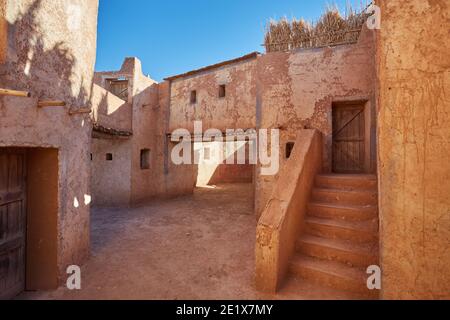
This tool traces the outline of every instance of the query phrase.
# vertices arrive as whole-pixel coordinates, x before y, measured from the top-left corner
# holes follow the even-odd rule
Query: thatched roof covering
[[[355,43],[358,39],[364,23],[366,22],[368,16],[363,9],[357,14],[349,5],[345,15],[342,15],[336,7],[328,7],[316,23],[308,22],[304,20],[298,20],[294,19],[290,21],[285,18],[278,21],[272,20],[267,24],[264,45],[267,52],[280,51],[286,51],[298,48],[311,48],[336,45],[341,44]]]

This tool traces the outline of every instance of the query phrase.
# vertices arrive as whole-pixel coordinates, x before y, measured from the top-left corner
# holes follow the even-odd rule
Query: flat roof
[[[255,51],[249,54],[230,60],[225,61],[215,64],[204,67],[184,73],[165,78],[164,79],[164,80],[169,81],[194,75],[202,72],[211,70],[216,69],[223,66],[236,63],[239,62],[256,58],[260,53]]]
[[[94,124],[93,127],[93,133],[96,132],[113,136],[129,137],[133,135],[133,133],[129,131],[119,130],[102,126],[98,124]]]

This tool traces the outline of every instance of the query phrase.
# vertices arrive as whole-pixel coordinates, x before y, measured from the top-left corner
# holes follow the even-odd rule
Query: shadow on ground
[[[301,283],[302,292],[290,292],[289,286],[275,296],[258,293],[253,285],[254,263],[254,252],[256,221],[253,212],[253,193],[251,184],[226,184],[211,188],[198,188],[193,195],[167,200],[159,200],[138,208],[127,209],[115,208],[92,208],[91,219],[91,256],[88,262],[82,269],[82,290],[71,291],[62,287],[55,291],[38,293],[24,293],[18,299],[274,299],[296,299],[347,298],[344,294],[305,283]]]

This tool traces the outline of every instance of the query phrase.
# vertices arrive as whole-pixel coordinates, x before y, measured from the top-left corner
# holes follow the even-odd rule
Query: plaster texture
[[[219,67],[218,69],[202,72],[198,74],[174,80],[171,83],[171,103],[169,131],[171,132],[179,128],[185,128],[192,132],[194,121],[202,121],[204,130],[214,128],[223,131],[227,129],[247,129],[255,127],[255,121],[256,111],[255,107],[256,95],[256,68],[257,60],[253,58],[244,61]],[[197,99],[197,103],[191,103],[190,96],[192,90],[196,91]],[[219,85],[225,85],[225,97],[219,97]]]
[[[111,129],[127,131],[133,134],[129,137],[122,137],[111,135],[94,136],[91,153],[93,158],[91,166],[93,174],[91,178],[93,189],[93,204],[100,206],[129,206],[149,199],[154,192],[152,175],[154,175],[156,158],[156,146],[153,138],[156,134],[154,123],[158,122],[155,111],[158,106],[158,90],[156,82],[142,74],[141,62],[136,58],[126,58],[119,71],[96,72],[94,78],[94,110],[92,117],[95,124]],[[107,90],[107,80],[115,78],[128,80],[128,98],[126,102]],[[140,169],[140,156],[143,149],[150,150],[150,169]],[[108,153],[112,155],[112,160],[108,161],[105,157]]]
[[[377,32],[364,28],[357,44],[250,55],[230,63],[223,63],[158,83],[142,74],[141,62],[136,58],[126,58],[120,70],[94,73],[98,1],[78,0],[45,1],[41,0],[7,1],[0,4],[0,88],[31,91],[32,98],[0,97],[0,147],[55,148],[58,153],[57,263],[59,280],[64,278],[66,265],[84,263],[89,255],[89,213],[91,201],[98,206],[114,206],[123,208],[95,210],[93,259],[84,269],[88,275],[86,290],[80,293],[52,292],[48,297],[139,298],[272,298],[257,292],[252,288],[255,220],[266,209],[258,231],[258,240],[283,248],[275,253],[262,249],[257,258],[271,256],[274,273],[263,271],[258,275],[264,283],[272,275],[271,290],[276,290],[291,251],[293,236],[301,226],[304,202],[300,196],[290,201],[296,191],[310,188],[310,176],[297,183],[291,180],[293,174],[302,170],[302,160],[295,163],[286,159],[285,150],[287,142],[296,142],[295,154],[307,147],[308,129],[316,129],[323,138],[307,172],[331,172],[332,122],[332,104],[353,101],[364,102],[367,109],[369,141],[367,173],[378,173],[380,222],[380,261],[383,274],[382,299],[450,298],[449,248],[450,230],[450,178],[449,165],[450,120],[448,113],[450,81],[448,31],[450,4],[438,0],[376,1],[382,11],[382,28]],[[169,157],[175,145],[168,138],[174,129],[184,128],[192,133],[195,120],[203,120],[203,129],[280,129],[280,175],[262,176],[259,166],[174,165]],[[128,97],[126,102],[109,92],[105,81],[110,78],[128,79]],[[92,123],[108,128],[133,133],[128,139],[114,136],[92,139]],[[63,100],[65,107],[37,108],[38,100]],[[220,187],[221,182],[252,181],[254,186]],[[149,149],[149,168],[141,168],[140,153]],[[92,115],[82,114],[70,115],[69,111],[92,107]],[[290,295],[283,291],[277,297],[315,297],[308,294]],[[219,189],[207,188],[194,190],[196,185],[219,184]],[[181,196],[170,202],[161,200],[148,204],[150,199]],[[272,238],[266,227],[273,225],[278,237]],[[111,283],[110,274],[118,274],[119,284]],[[292,210],[302,212],[295,219],[289,218]],[[225,97],[219,97],[219,88],[225,84]],[[197,100],[191,104],[190,95],[195,89]],[[135,262],[131,275],[126,260]],[[105,264],[110,266],[109,273],[100,271]],[[106,153],[112,153],[113,161],[107,161]],[[167,251],[177,259],[167,260]],[[302,283],[303,288],[315,289],[308,284]],[[198,257],[198,262],[192,263],[192,256]],[[223,209],[224,215],[213,215]],[[241,261],[252,261],[243,267]],[[329,297],[321,291],[320,298]]]
[[[323,172],[331,172],[332,124],[332,103],[339,101],[367,101],[372,114],[371,132],[372,136],[371,148],[369,152],[372,160],[370,171],[375,172],[376,149],[375,144],[375,61],[374,57],[375,51],[374,32],[364,28],[357,44],[311,49],[301,49],[288,52],[267,53],[258,58],[257,73],[257,87],[258,97],[257,102],[258,128],[280,128],[280,169],[286,163],[285,150],[287,142],[295,142],[297,130],[304,129],[316,129],[323,134]],[[266,204],[278,175],[261,177],[259,167],[256,176],[256,215],[260,215]]]
[[[295,248],[298,237],[304,226],[304,222],[307,211],[307,207],[316,174],[320,171],[322,162],[322,135],[316,130],[299,130],[296,142],[297,146],[293,150],[291,157],[286,163],[281,172],[279,178],[274,186],[270,199],[257,224],[255,252],[256,256],[256,264],[255,278],[256,286],[259,290],[274,293],[278,290],[285,279],[288,269],[290,260]]]
[[[58,275],[60,282],[65,276],[65,270],[68,265],[84,263],[89,255],[89,206],[90,192],[89,179],[90,175],[89,158],[91,128],[89,116],[81,114],[69,116],[69,109],[89,108],[95,59],[97,15],[98,1],[86,0],[75,1],[71,0],[53,1],[30,0],[16,1],[7,0],[6,5],[7,41],[5,62],[0,65],[0,87],[18,90],[27,90],[32,94],[31,98],[10,97],[4,96],[0,97],[0,148],[5,146],[53,148],[58,149],[58,168],[57,257]],[[37,108],[38,99],[61,100],[67,102],[65,107]],[[84,21],[73,19],[73,15],[81,14]]]
[[[448,162],[450,155],[450,119],[449,115],[450,95],[450,47],[448,29],[450,18],[450,4],[445,1],[429,1],[411,0],[406,7],[404,0],[377,1],[382,13],[382,23],[377,42],[378,87],[379,97],[378,129],[379,167],[380,242],[381,264],[383,276],[382,299],[450,299],[450,294],[450,168]]]

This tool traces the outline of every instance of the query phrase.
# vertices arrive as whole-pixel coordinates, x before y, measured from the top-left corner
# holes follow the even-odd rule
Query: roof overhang
[[[257,58],[260,54],[259,52],[252,52],[252,53],[230,60],[225,61],[215,64],[204,67],[184,73],[165,78],[164,80],[168,81],[172,81],[178,79],[191,76],[196,75],[203,72],[213,70],[227,65],[234,64],[240,62]]]
[[[109,128],[96,124],[95,123],[93,127],[92,136],[93,138],[102,139],[128,139],[134,134],[130,131],[121,130],[117,129]]]

